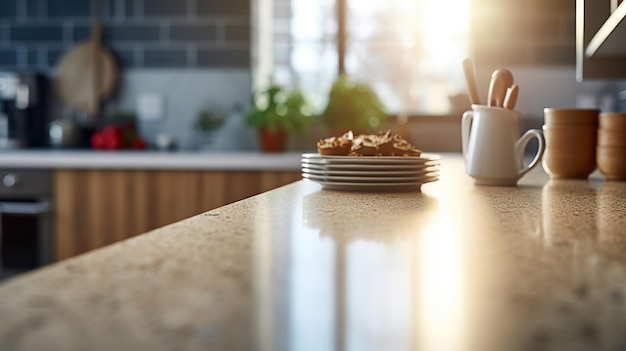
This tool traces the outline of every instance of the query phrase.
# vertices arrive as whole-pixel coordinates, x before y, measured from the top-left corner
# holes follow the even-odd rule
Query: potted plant
[[[309,104],[303,93],[298,90],[288,91],[281,86],[275,83],[271,83],[268,88],[255,92],[252,101],[252,105],[246,116],[246,122],[252,127],[257,129],[258,133],[261,150],[265,152],[283,152],[286,148],[289,132],[300,132],[307,128],[313,120],[312,109]]]
[[[386,122],[387,116],[382,103],[375,92],[367,84],[354,81],[345,75],[341,75],[336,79],[331,88],[327,105],[321,116],[323,121],[328,127],[333,135],[338,136],[350,130],[356,133],[370,133],[376,130],[379,125]]]
[[[227,115],[225,111],[218,110],[201,109],[198,113],[194,122],[193,127],[197,134],[198,142],[198,147],[203,150],[207,150],[211,149],[214,139],[215,131],[221,127],[224,123]]]

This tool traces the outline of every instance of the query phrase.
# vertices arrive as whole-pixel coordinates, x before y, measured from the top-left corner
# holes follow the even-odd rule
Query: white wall
[[[155,121],[139,121],[138,125],[142,134],[152,143],[158,133],[165,133],[175,138],[180,149],[193,149],[196,142],[192,128],[193,122],[199,110],[205,108],[228,110],[233,111],[217,137],[217,142],[223,150],[244,150],[257,148],[255,134],[243,124],[243,113],[250,103],[251,79],[249,70],[241,69],[129,69],[124,72],[115,104],[122,110],[137,111],[137,98],[144,93],[157,93],[165,99],[165,117]]]

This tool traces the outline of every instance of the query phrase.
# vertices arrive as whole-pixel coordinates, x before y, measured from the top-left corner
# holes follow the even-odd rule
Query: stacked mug
[[[600,113],[599,118],[599,128],[597,132],[598,141],[596,154],[598,167],[601,173],[609,180],[626,180],[626,113]]]
[[[553,178],[586,179],[596,168],[596,152],[599,117],[600,110],[596,109],[568,108],[544,108],[544,122],[543,131],[546,143],[542,164],[546,172]]]

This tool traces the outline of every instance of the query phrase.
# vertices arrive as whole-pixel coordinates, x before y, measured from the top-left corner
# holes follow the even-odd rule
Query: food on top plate
[[[361,134],[356,136],[350,131],[339,137],[332,137],[324,139],[320,139],[317,144],[318,151],[321,155],[348,156],[421,156],[421,151],[417,149],[407,141],[396,134],[392,134],[390,130],[383,132],[379,132],[375,134]]]
[[[339,137],[332,137],[324,139],[320,139],[317,144],[318,152],[322,155],[327,155],[344,156],[348,155],[353,144],[353,136],[352,131],[350,131]]]

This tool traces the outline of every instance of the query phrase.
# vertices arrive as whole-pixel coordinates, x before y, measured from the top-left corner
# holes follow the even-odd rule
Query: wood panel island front
[[[299,181],[192,217],[6,281],[0,285],[0,350],[528,350],[626,350],[626,183],[594,180],[550,180],[540,166],[524,177],[516,187],[480,187],[467,176],[460,155],[442,156],[441,180],[423,185],[420,192],[378,193],[327,191],[315,183]]]
[[[292,182],[301,178],[299,168],[299,153],[266,154],[255,152],[210,153],[186,152],[134,152],[130,151],[114,152],[96,152],[88,150],[16,150],[0,152],[0,170],[19,176],[19,170],[33,170],[46,169],[52,173],[52,238],[48,241],[54,244],[49,253],[54,261],[63,259],[119,241],[232,202],[240,200]],[[29,186],[18,181],[15,188]]]

